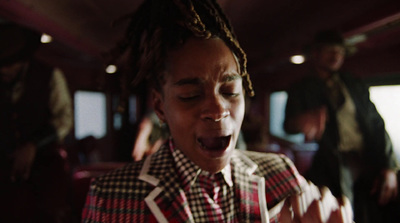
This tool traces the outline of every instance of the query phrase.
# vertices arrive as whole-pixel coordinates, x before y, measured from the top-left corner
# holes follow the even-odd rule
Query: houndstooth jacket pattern
[[[90,188],[82,215],[82,222],[111,222],[196,222],[192,215],[185,193],[180,185],[179,180],[168,144],[165,144],[154,154],[141,161],[128,164],[124,167],[92,180]],[[235,199],[237,210],[238,222],[277,222],[278,216],[269,216],[268,210],[290,195],[301,193],[304,179],[297,171],[290,159],[283,155],[235,150],[231,160],[235,190]]]

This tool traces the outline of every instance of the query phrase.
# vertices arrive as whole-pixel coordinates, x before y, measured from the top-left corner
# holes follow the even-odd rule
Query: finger
[[[340,210],[341,208],[341,215],[343,219],[343,222],[348,223],[354,222],[353,221],[353,213],[352,206],[349,199],[345,196],[342,196],[341,199]]]
[[[303,205],[300,203],[302,202],[300,198],[302,196],[300,195],[297,195],[290,197],[290,200],[293,212],[295,213],[293,214],[300,217],[302,216],[304,211],[303,210]]]
[[[321,222],[336,223],[346,223],[343,218],[342,216],[341,209],[336,209],[338,210],[335,210],[331,212],[328,220],[324,221]]]
[[[280,212],[279,222],[284,223],[289,223],[293,222],[293,211],[290,203],[288,199],[287,199],[284,204]]]
[[[327,222],[323,220],[322,212],[321,208],[320,201],[316,200],[314,200],[309,206],[306,212],[302,218],[301,217],[300,222],[314,223]]]
[[[292,207],[295,215],[300,218],[304,215],[309,207],[312,203],[313,201],[318,200],[320,199],[321,195],[318,188],[313,184],[309,182],[308,183],[308,184],[304,186],[304,190],[301,194],[294,196],[291,197]]]
[[[144,152],[140,150],[134,150],[133,154],[132,155],[135,161],[138,161],[142,159],[144,155]]]
[[[316,127],[311,125],[309,125],[305,126],[305,127],[304,131],[303,131],[305,135],[306,141],[310,141],[314,139],[315,139],[315,137],[317,133],[317,129]]]
[[[353,221],[353,213],[352,208],[350,202],[347,197],[343,196],[342,195],[341,199],[338,199],[339,208],[338,209],[334,209],[330,214],[329,219],[327,222],[332,223],[352,223]]]
[[[326,187],[322,187],[321,190],[321,196],[322,216],[323,222],[327,222],[327,221],[333,213],[339,209],[339,205],[337,200],[332,194],[330,190]]]

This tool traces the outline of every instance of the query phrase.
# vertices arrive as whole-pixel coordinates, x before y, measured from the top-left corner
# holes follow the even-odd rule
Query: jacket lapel
[[[257,170],[258,166],[252,161],[248,158],[239,152],[235,152],[234,156],[232,157],[232,161],[234,164],[234,179],[236,187],[235,193],[237,197],[236,201],[239,206],[239,210],[240,222],[269,222],[268,215],[265,192],[265,178],[252,174]]]
[[[147,205],[158,222],[194,222],[192,214],[189,208],[188,202],[184,192],[180,186],[178,176],[174,170],[172,159],[171,155],[166,147],[162,147],[159,152],[154,154],[146,159],[140,174],[139,178],[144,181],[147,182],[155,187],[148,195],[145,199]],[[150,165],[154,160],[158,160],[158,161],[157,165]],[[157,166],[158,169],[150,169],[150,166]]]

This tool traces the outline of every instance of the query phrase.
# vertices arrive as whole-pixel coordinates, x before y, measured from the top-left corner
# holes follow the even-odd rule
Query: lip
[[[210,157],[215,158],[222,157],[230,147],[232,139],[232,135],[227,135],[225,136],[215,136],[201,137],[197,138],[197,142],[201,151],[207,156]]]

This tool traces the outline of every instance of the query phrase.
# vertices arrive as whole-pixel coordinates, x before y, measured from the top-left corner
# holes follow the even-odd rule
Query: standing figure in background
[[[71,99],[64,76],[60,70],[52,68],[33,59],[33,55],[40,43],[40,34],[24,27],[6,22],[0,22],[0,112],[0,198],[0,222],[35,222],[41,223],[72,222],[72,209],[68,202],[69,183],[70,179],[66,167],[65,159],[60,151],[62,141],[71,130],[73,123]]]
[[[304,133],[306,140],[319,142],[319,149],[314,157],[313,162],[306,176],[316,184],[328,186],[336,196],[343,194],[350,198],[354,207],[355,221],[359,223],[372,222],[385,222],[382,210],[388,203],[397,197],[397,171],[399,167],[383,120],[370,100],[368,87],[359,80],[346,73],[340,71],[348,49],[341,35],[337,32],[328,30],[318,33],[310,49],[311,62],[313,66],[311,74],[295,84],[288,92],[288,97],[284,127],[288,133]]]
[[[262,115],[257,112],[253,111],[254,102],[254,98],[247,97],[245,101],[245,114],[244,119],[242,125],[241,132],[245,143],[247,147],[253,151],[264,152],[266,151],[268,143],[268,127],[265,119]]]
[[[216,0],[146,0],[132,16],[128,27],[126,39],[120,47],[120,53],[131,52],[129,63],[132,68],[132,80],[137,84],[147,80],[150,84],[154,110],[160,120],[168,126],[170,137],[156,152],[137,162],[132,162],[121,168],[96,178],[92,182],[83,213],[83,222],[144,222],[194,222],[198,223],[223,222],[322,222],[350,222],[352,218],[351,207],[347,199],[339,200],[333,197],[328,189],[319,189],[304,179],[298,172],[291,161],[283,155],[260,153],[235,149],[245,112],[245,93],[250,96],[254,94],[246,64],[246,55],[236,39],[229,22]]]

